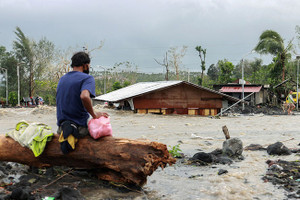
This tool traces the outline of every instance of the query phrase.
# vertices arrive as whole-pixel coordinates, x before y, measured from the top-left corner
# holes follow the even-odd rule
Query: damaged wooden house
[[[213,116],[219,113],[221,110],[240,100],[238,99],[214,90],[183,81],[161,81],[157,82],[140,82],[118,90],[96,97],[93,101],[94,105],[102,102],[106,102],[109,104],[113,104],[120,109],[125,109],[134,111],[136,113],[176,114]]]
[[[260,84],[251,84],[250,82],[246,81],[244,84],[244,96],[246,101],[250,103],[250,105],[254,105],[263,104],[267,102],[268,90],[269,86],[265,86]],[[226,84],[214,85],[212,86],[215,90],[233,97],[237,98],[242,99],[243,88],[242,87],[242,81],[243,80],[239,79],[235,81],[236,82]]]

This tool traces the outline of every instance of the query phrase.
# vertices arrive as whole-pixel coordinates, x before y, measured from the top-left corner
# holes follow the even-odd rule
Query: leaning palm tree
[[[285,77],[285,63],[287,58],[291,56],[291,54],[289,53],[292,49],[293,48],[292,41],[290,41],[288,45],[284,48],[284,42],[281,36],[276,32],[272,30],[266,30],[260,35],[259,42],[254,49],[257,52],[261,54],[270,54],[274,56],[277,56],[277,62],[281,63],[282,71],[282,81],[284,81]]]
[[[13,47],[15,51],[16,55],[20,62],[24,63],[27,68],[28,68],[26,71],[28,70],[29,74],[29,96],[32,96],[34,80],[33,77],[34,70],[33,72],[33,49],[32,44],[29,38],[25,36],[25,35],[19,27],[16,27],[16,31],[15,32],[16,36],[17,36],[15,41],[13,43]]]

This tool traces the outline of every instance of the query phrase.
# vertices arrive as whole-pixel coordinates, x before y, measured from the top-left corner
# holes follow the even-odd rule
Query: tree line
[[[165,52],[162,60],[154,59],[157,64],[163,67],[165,73],[154,73],[150,74],[138,72],[139,67],[134,63],[128,61],[117,63],[110,68],[98,70],[96,69],[91,70],[91,74],[95,77],[96,87],[96,95],[100,95],[142,81],[183,80],[207,87],[211,88],[215,84],[226,84],[242,77],[242,67],[244,70],[244,79],[252,83],[259,84],[268,84],[272,86],[276,85],[282,81],[290,78],[296,81],[297,67],[298,61],[292,58],[296,53],[296,46],[291,38],[287,43],[276,31],[270,30],[265,30],[259,37],[257,44],[253,46],[252,50],[259,54],[268,54],[273,56],[272,62],[264,65],[262,59],[258,58],[251,60],[241,58],[240,62],[235,65],[227,59],[220,60],[216,63],[206,67],[206,54],[210,55],[208,50],[199,45],[195,46],[195,51],[199,56],[199,72],[190,72],[184,69],[183,59],[187,50],[187,46],[177,47],[172,47]],[[20,83],[20,97],[27,97],[42,96],[47,104],[54,105],[57,84],[60,77],[71,70],[70,65],[70,57],[72,53],[72,49],[62,51],[57,49],[54,43],[44,37],[37,41],[27,37],[19,27],[14,30],[15,38],[12,51],[7,51],[5,47],[0,45],[0,71],[2,74],[2,81],[0,89],[0,100],[5,101],[6,95],[5,78],[4,73],[7,69],[8,80],[9,104],[16,105],[18,101],[18,80]],[[101,41],[99,46],[91,50],[85,47],[85,51],[90,52],[101,49],[104,44]],[[296,39],[300,44],[300,27],[296,25]],[[16,72],[19,67],[19,73]]]

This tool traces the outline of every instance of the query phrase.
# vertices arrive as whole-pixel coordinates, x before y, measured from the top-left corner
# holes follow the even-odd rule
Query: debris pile
[[[25,166],[20,164],[9,162],[0,162],[0,199],[6,200],[15,199],[24,200],[47,199],[67,199],[78,200],[89,199],[85,196],[89,196],[92,191],[107,191],[102,194],[100,194],[99,199],[112,199],[114,195],[117,200],[123,193],[136,192],[130,194],[139,196],[141,192],[142,188],[138,187],[133,188],[120,184],[115,184],[100,180],[94,175],[93,170],[80,169],[76,169],[65,167],[38,168]],[[116,192],[106,192],[110,189]]]
[[[213,151],[209,153],[201,152],[199,152],[193,155],[193,157],[189,159],[189,163],[196,165],[203,166],[211,164],[227,164],[229,165],[233,163],[233,160],[243,160],[244,158],[242,155],[243,150],[243,146],[242,141],[238,138],[232,138],[223,142],[223,148],[221,149],[216,149]]]
[[[0,175],[1,179],[0,184],[1,187],[0,192],[0,199],[41,199],[47,197],[54,197],[54,199],[84,199],[77,188],[84,187],[83,185],[86,184],[85,178],[81,180],[80,175],[80,171],[73,170],[68,168],[57,167],[53,167],[45,169],[32,168],[17,163],[7,162],[0,162]],[[93,181],[90,177],[85,177],[91,179],[88,181]],[[83,177],[81,172],[82,179]]]
[[[279,186],[279,188],[284,188],[288,193],[287,195],[289,199],[292,198],[300,198],[300,162],[298,161],[271,160],[267,160],[268,168],[265,176],[262,178],[264,182],[270,182],[274,184]],[[286,155],[290,155],[293,153],[299,153],[300,149],[290,149],[285,146],[282,142],[276,142],[276,143],[268,145],[267,149],[258,144],[252,144],[246,147],[245,146],[245,150],[249,150],[253,151],[258,150],[266,150],[269,155],[279,155],[277,156]]]
[[[243,150],[243,145],[242,141],[238,138],[230,138],[230,135],[227,126],[223,126],[222,129],[226,139],[223,143],[223,145],[222,149],[216,149],[213,151],[209,153],[201,152],[199,152],[193,155],[194,156],[188,160],[191,164],[203,166],[203,165],[214,164],[227,164],[229,165],[233,163],[233,160],[244,160],[244,158],[242,154]],[[217,174],[221,175],[228,172],[227,170],[223,171],[221,171]]]
[[[30,114],[55,114],[56,112],[56,107],[44,105],[40,105],[36,107],[31,110]]]
[[[256,114],[273,115],[287,115],[287,111],[285,111],[281,108],[276,106],[264,105],[259,105],[255,106],[245,105],[245,109],[243,111],[241,105],[237,105],[225,112],[224,115],[243,114]]]
[[[279,186],[279,188],[284,188],[288,193],[288,198],[300,198],[300,162],[298,161],[289,161],[279,160],[275,161],[269,160],[265,163],[267,163],[269,167],[263,179],[266,182],[270,182],[275,185]]]

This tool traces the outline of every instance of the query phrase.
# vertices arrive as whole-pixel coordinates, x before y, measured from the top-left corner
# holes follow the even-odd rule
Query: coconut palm
[[[13,47],[15,51],[17,57],[20,63],[22,63],[21,62],[25,64],[26,71],[30,72],[29,73],[29,96],[32,96],[33,80],[33,53],[32,44],[28,37],[25,36],[25,35],[19,27],[16,27],[16,29],[15,33],[17,37],[16,39],[13,43]]]
[[[285,63],[287,58],[291,57],[290,51],[292,50],[293,46],[291,40],[289,43],[285,48],[284,43],[284,42],[282,38],[276,31],[270,30],[266,30],[260,35],[259,42],[254,49],[257,52],[261,54],[270,54],[277,57],[275,60],[281,64],[282,70],[282,81],[284,81],[285,77]]]

